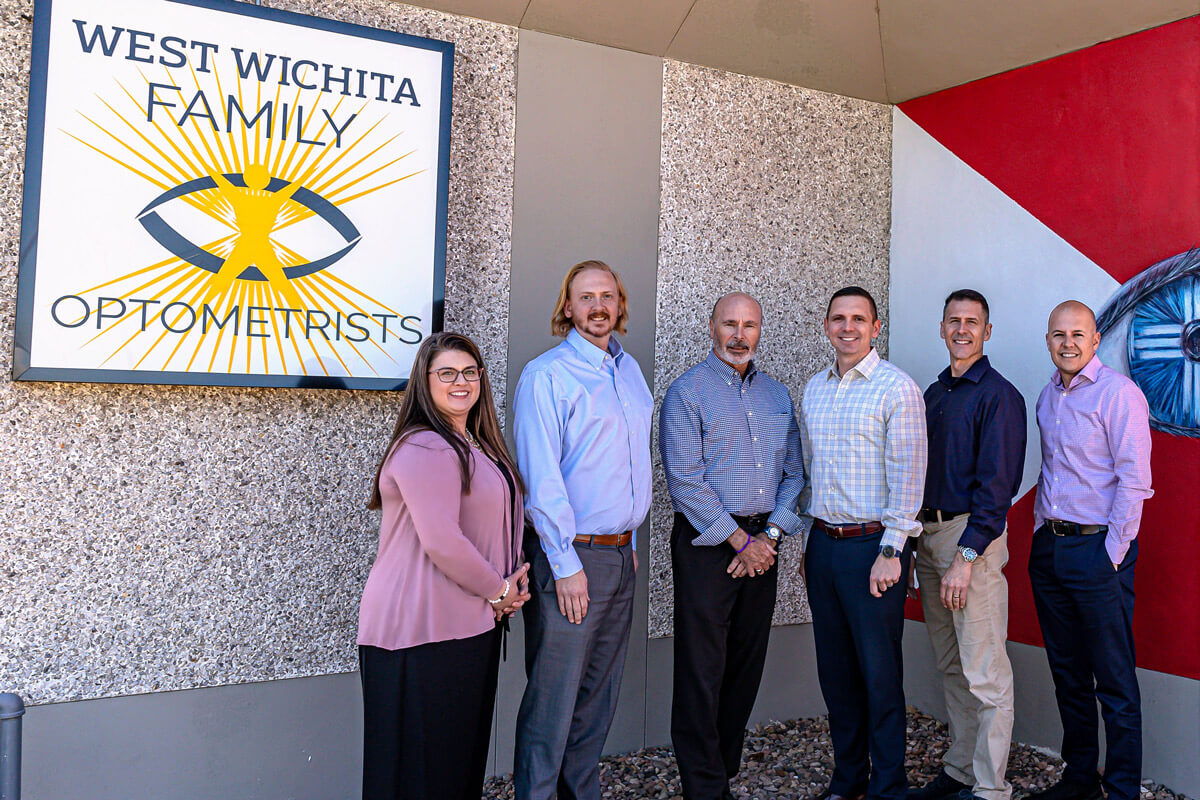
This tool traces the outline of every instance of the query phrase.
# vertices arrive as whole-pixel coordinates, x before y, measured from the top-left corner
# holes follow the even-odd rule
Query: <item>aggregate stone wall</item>
[[[0,687],[40,703],[329,673],[356,668],[354,640],[358,598],[376,547],[378,516],[364,508],[369,482],[394,421],[399,394],[383,392],[203,388],[12,382],[11,375],[32,7],[28,0],[0,0],[0,472],[6,481],[0,502]],[[269,0],[264,4],[456,43],[445,326],[474,336],[494,374],[505,375],[515,103],[516,29],[379,0]],[[503,408],[503,381],[498,381],[496,401]]]
[[[808,376],[832,362],[832,351],[820,328],[829,294],[841,286],[858,283],[872,291],[883,313],[887,306],[891,165],[891,115],[887,106],[671,61],[664,66],[663,119],[655,393],[660,402],[671,381],[706,355],[711,346],[706,324],[714,299],[727,292],[741,289],[755,295],[764,305],[764,327],[757,364],[788,386],[797,404]],[[652,542],[650,630],[653,636],[671,635],[673,599],[669,543],[672,514],[656,447],[656,479]],[[797,543],[783,543],[775,624],[807,622],[810,617],[794,554]],[[886,353],[886,321],[880,348]]]

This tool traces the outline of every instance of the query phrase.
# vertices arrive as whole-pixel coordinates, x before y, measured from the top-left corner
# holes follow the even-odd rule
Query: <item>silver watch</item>
[[[772,543],[777,543],[782,539],[784,532],[776,525],[774,523],[767,525],[764,531]]]
[[[960,545],[957,549],[965,562],[972,565],[977,559],[979,554],[974,549],[967,546]]]

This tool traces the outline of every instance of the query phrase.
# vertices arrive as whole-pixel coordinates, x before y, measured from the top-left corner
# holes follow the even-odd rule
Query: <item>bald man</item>
[[[787,387],[757,370],[753,361],[761,335],[762,313],[759,302],[745,293],[732,293],[717,300],[708,323],[713,349],[706,359],[677,378],[668,389],[660,413],[659,446],[675,515],[671,541],[674,582],[674,690],[672,712],[672,737],[686,800],[725,800],[732,797],[728,783],[739,771],[745,729],[759,688],[776,597],[777,570],[774,565],[781,538],[800,529],[795,507],[804,484],[800,438],[794,406]]]
[[[1150,443],[1147,401],[1132,380],[1102,364],[1096,353],[1100,339],[1093,310],[1075,300],[1058,305],[1049,317],[1046,343],[1056,370],[1036,403],[1042,458],[1035,509],[1035,530],[1029,564],[1031,583],[1064,731],[1061,753],[1066,764],[1062,779],[1050,789],[1028,796],[1037,800],[1098,800],[1102,785],[1110,800],[1134,800],[1139,797],[1142,753],[1140,698],[1136,675],[1132,626],[1137,539],[1143,501],[1151,496]],[[1106,754],[1103,781],[1097,773],[1099,757],[1097,699],[1105,725]]]

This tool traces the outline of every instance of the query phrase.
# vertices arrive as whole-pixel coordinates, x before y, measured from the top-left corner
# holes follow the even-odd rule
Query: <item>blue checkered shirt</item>
[[[908,537],[920,535],[921,525],[915,519],[922,501],[928,455],[924,401],[918,385],[905,373],[872,350],[863,360],[840,377],[835,366],[817,373],[808,381],[802,400],[801,430],[806,472],[811,485],[800,505],[809,516],[834,524],[879,521],[886,527],[880,544],[901,549]]]
[[[659,444],[668,488],[675,510],[683,514],[700,534],[691,541],[696,545],[716,545],[725,541],[738,527],[731,515],[747,516],[769,512],[769,520],[790,535],[802,526],[794,510],[804,485],[800,436],[793,402],[786,387],[749,365],[744,378],[711,352],[707,359],[678,377],[668,389],[660,411]]]

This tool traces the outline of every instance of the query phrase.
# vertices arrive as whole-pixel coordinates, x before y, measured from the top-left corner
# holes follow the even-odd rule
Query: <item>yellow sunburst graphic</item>
[[[291,86],[264,90],[264,83],[233,74],[229,93],[215,69],[200,77],[191,65],[150,77],[143,71],[136,92],[118,80],[111,97],[99,96],[100,114],[77,113],[87,122],[83,132],[61,132],[141,178],[154,189],[136,221],[164,247],[164,259],[74,293],[78,296],[110,295],[117,309],[107,308],[107,323],[82,346],[107,350],[102,367],[122,352],[134,369],[296,375],[353,375],[346,359],[352,351],[377,377],[397,363],[383,345],[407,318],[337,275],[330,267],[355,247],[361,237],[351,220],[354,201],[426,171],[403,164],[415,151],[397,152],[402,131],[391,135],[378,131],[386,116],[364,119],[370,101]],[[280,241],[278,232],[317,216],[337,230],[345,246],[333,255],[300,251]],[[227,232],[207,242],[191,242],[164,222],[158,211],[168,202],[182,202],[221,225]],[[106,320],[103,302],[74,321],[93,313]],[[223,105],[215,110],[209,97],[221,98]]]

